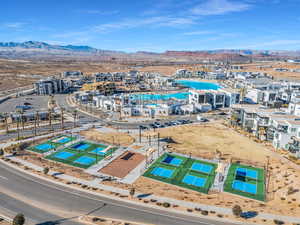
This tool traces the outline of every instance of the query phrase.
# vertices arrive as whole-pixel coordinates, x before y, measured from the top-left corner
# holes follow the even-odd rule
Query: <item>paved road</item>
[[[6,134],[1,134],[0,137],[0,141],[6,140],[14,138],[17,138],[17,131]],[[52,128],[50,126],[46,125],[47,126],[42,126],[38,128],[37,129],[37,135],[40,135],[47,132],[51,131]],[[20,137],[25,136],[29,136],[34,134],[34,128],[26,129],[23,131],[21,127],[20,130]],[[65,129],[74,127],[73,126],[73,123],[71,122],[65,122],[64,125]],[[54,131],[57,131],[61,129],[61,124],[53,124],[53,127]]]
[[[6,166],[0,162],[0,210],[4,208],[7,211],[14,211],[23,213],[29,221],[34,221],[34,224],[42,224],[46,225],[48,221],[59,221],[60,224],[79,224],[62,217],[71,217],[86,214],[109,217],[119,219],[161,225],[206,225],[211,224],[219,225],[224,224],[228,225],[231,223],[226,223],[197,218],[198,217],[188,216],[171,212],[166,212],[132,204],[93,195],[54,184],[29,175]],[[26,204],[12,198],[22,199],[27,197]],[[33,205],[27,203],[32,201]],[[13,196],[13,198],[7,195]],[[49,209],[47,212],[45,209]]]

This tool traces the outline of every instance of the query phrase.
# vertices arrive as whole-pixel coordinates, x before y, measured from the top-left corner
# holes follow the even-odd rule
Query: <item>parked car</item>
[[[171,122],[167,122],[163,124],[166,126],[172,126],[172,123]]]
[[[241,218],[248,219],[256,217],[258,214],[257,212],[253,211],[249,211],[247,212],[242,212],[240,215]]]
[[[141,130],[148,129],[148,127],[146,126],[140,125],[139,127]]]

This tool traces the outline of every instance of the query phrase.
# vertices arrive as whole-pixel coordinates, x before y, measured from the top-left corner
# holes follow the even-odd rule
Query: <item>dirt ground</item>
[[[114,219],[101,217],[84,216],[80,218],[80,220],[86,222],[91,223],[97,225],[145,225],[147,224],[136,223],[123,221]],[[150,225],[149,223],[148,225]]]
[[[239,159],[243,162],[255,164],[257,160],[261,166],[266,165],[268,155],[270,159],[269,162],[270,180],[268,184],[268,189],[267,202],[264,203],[248,199],[227,193],[214,193],[212,192],[207,195],[160,182],[145,177],[141,177],[133,184],[137,191],[182,200],[231,208],[236,204],[240,205],[245,210],[255,210],[259,212],[264,212],[297,217],[300,213],[300,194],[299,190],[300,184],[300,167],[279,156],[263,145],[255,142],[248,137],[246,137],[218,123],[213,123],[202,125],[192,125],[160,129],[160,133],[162,137],[170,137],[177,143],[169,144],[173,152],[177,152],[187,154],[192,153],[192,156],[197,156],[205,158],[214,158],[216,150],[220,151],[225,160],[232,158]],[[107,182],[106,184],[124,188],[128,188],[128,185],[124,185],[119,183]],[[271,221],[260,221],[259,224],[269,224]]]
[[[0,221],[0,225],[11,225],[11,223],[9,223],[3,220],[4,221]]]
[[[300,80],[300,73],[296,72],[278,72],[273,69],[275,68],[279,68],[296,69],[300,69],[300,64],[295,63],[279,62],[268,63],[264,62],[265,63],[259,63],[247,64],[243,65],[245,69],[239,70],[236,71],[243,71],[260,72],[264,72],[269,74],[273,76],[278,79],[283,78],[287,78],[293,80]],[[260,66],[271,66],[267,68],[260,68]]]
[[[116,132],[106,133],[100,132],[95,129],[90,129],[92,130],[84,131],[80,132],[80,135],[84,136],[86,139],[94,141],[101,142],[113,145],[128,146],[134,143],[135,139],[133,137],[126,133],[120,132]]]
[[[52,161],[44,159],[43,157],[38,154],[30,152],[26,152],[26,154],[19,156],[22,159],[27,161],[31,163],[39,166],[44,168],[47,167],[51,170],[54,170],[58,172],[62,173],[79,178],[86,180],[90,180],[94,179],[91,175],[86,173],[81,169],[69,166],[68,166],[65,164]]]
[[[189,155],[190,153],[195,156],[214,159],[216,155],[216,151],[220,151],[222,153],[221,157],[226,159],[235,158],[239,158],[245,160],[253,159],[254,154],[256,159],[254,160],[264,164],[270,154],[266,152],[264,146],[262,146],[237,133],[238,132],[231,131],[226,127],[219,123],[211,123],[209,124],[193,125],[172,127],[161,129],[159,131],[161,137],[171,137],[175,143],[173,144],[169,144],[171,151],[173,151]],[[147,136],[147,133],[143,134]]]

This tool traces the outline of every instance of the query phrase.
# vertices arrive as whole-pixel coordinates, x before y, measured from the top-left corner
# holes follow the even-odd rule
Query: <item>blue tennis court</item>
[[[213,168],[213,166],[206,164],[194,162],[192,165],[191,169],[195,171],[201,172],[206,174],[210,174]]]
[[[89,165],[95,162],[95,159],[90,157],[84,156],[82,156],[73,162],[85,165]]]
[[[236,190],[253,194],[256,194],[257,192],[257,186],[255,184],[251,184],[246,182],[238,181],[240,180],[235,180],[232,185],[232,188]]]
[[[77,149],[75,150],[83,151],[89,148],[90,146],[90,144],[84,143],[80,143],[75,145],[71,148]]]
[[[195,176],[188,174],[183,178],[182,182],[188,184],[188,185],[192,185],[198,187],[204,187],[206,182],[206,178],[203,178]]]
[[[41,144],[35,147],[37,149],[44,152],[48,151],[54,148],[55,147],[50,144],[46,143],[43,144]]]
[[[176,166],[178,166],[182,163],[182,159],[177,158],[173,156],[167,155],[167,157],[161,162],[168,164]]]
[[[58,140],[57,143],[63,144],[68,142],[72,139],[68,137],[64,137],[64,138]]]
[[[245,168],[240,168],[242,167],[236,169],[236,175],[244,175],[249,178],[253,179],[257,179],[258,177],[258,173],[257,171]]]
[[[108,147],[104,146],[106,147],[98,147],[90,152],[98,155],[105,155],[106,153],[106,151],[103,151]]]
[[[170,178],[173,174],[174,170],[162,168],[161,167],[157,167],[155,168],[151,171],[151,175],[152,173],[153,175],[162,177],[166,178]]]
[[[56,158],[62,159],[66,159],[74,155],[73,153],[67,152],[59,152],[53,156]]]

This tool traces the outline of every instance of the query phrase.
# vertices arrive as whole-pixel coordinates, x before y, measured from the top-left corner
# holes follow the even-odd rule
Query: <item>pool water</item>
[[[141,100],[145,101],[150,100],[154,101],[159,100],[168,100],[174,98],[179,100],[183,100],[188,98],[189,94],[188,92],[182,92],[180,93],[162,94],[140,94],[132,95],[131,98],[133,98],[135,100]]]
[[[82,156],[73,162],[85,165],[89,165],[95,162],[95,159],[90,157],[84,156]]]
[[[78,143],[80,144],[76,144],[76,145],[71,148],[73,148],[77,150],[83,151],[89,148],[90,146],[90,144],[84,143]]]
[[[37,150],[44,151],[48,151],[54,148],[55,147],[50,144],[46,143],[43,144],[41,144],[35,147]]]
[[[191,169],[196,171],[208,174],[210,174],[213,168],[213,166],[205,164],[199,163],[194,162],[191,168]]]
[[[181,84],[190,88],[198,90],[216,90],[220,89],[220,86],[218,84],[206,82],[193,81],[189,80],[178,80],[177,83]]]
[[[152,173],[153,175],[162,177],[166,178],[170,178],[173,174],[174,170],[162,168],[161,167],[157,167],[155,168],[151,171],[151,175]]]
[[[199,177],[188,174],[183,178],[182,182],[188,184],[188,185],[192,185],[198,187],[204,187],[206,182],[206,178]]]
[[[72,156],[74,156],[74,154],[69,152],[60,152],[56,154],[55,153],[54,157],[60,159],[66,159]]]

